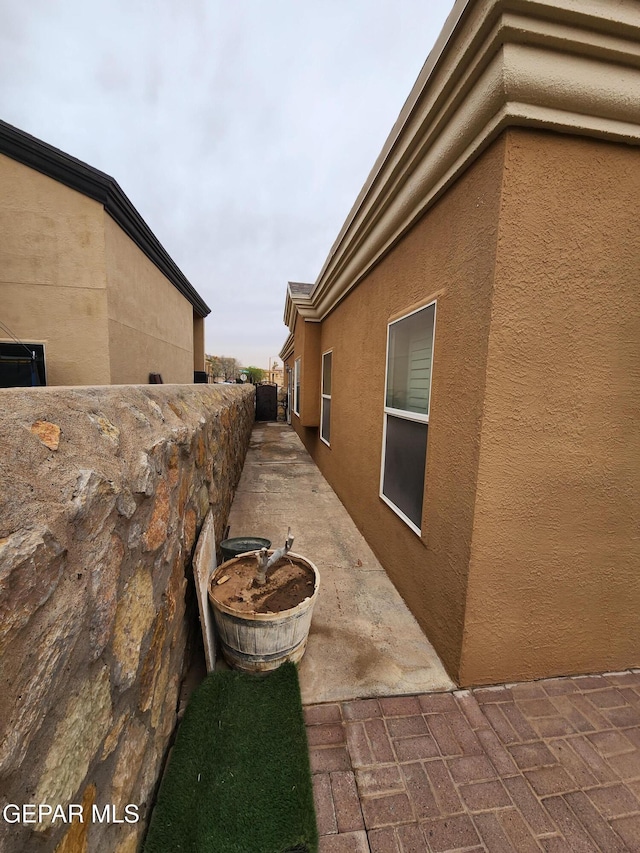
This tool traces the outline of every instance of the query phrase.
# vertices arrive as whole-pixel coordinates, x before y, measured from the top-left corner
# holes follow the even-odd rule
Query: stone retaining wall
[[[287,422],[287,389],[279,385],[277,392],[277,421],[283,423]]]
[[[0,807],[46,804],[63,808],[54,822],[31,823],[38,816],[29,809],[14,824],[15,809],[0,815],[0,852],[37,851],[44,853],[133,853],[140,844],[161,766],[174,727],[189,630],[186,593],[191,572],[191,556],[198,531],[210,506],[215,518],[216,542],[221,540],[245,456],[254,417],[253,389],[240,386],[166,386],[0,389],[0,753]],[[68,824],[70,803],[83,811],[83,820]]]

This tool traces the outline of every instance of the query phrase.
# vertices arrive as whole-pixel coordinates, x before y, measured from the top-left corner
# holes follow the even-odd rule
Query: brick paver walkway
[[[604,675],[555,679],[500,687],[392,698],[368,699],[306,707],[305,711],[320,837],[320,853],[411,853],[455,851],[501,851],[562,853],[640,851],[640,671]]]

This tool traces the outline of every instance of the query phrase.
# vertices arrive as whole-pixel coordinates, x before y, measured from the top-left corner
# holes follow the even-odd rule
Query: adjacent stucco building
[[[455,679],[466,685],[640,666],[640,5],[631,1],[458,0],[315,284],[289,284],[284,319],[291,333],[281,353],[287,370],[292,424],[367,539]]]
[[[6,329],[0,328],[0,342],[11,342],[6,330],[24,343],[44,346],[47,385],[90,385],[148,383],[150,374],[160,374],[164,382],[193,383],[194,370],[204,370],[204,319],[210,310],[175,264],[113,178],[7,124],[0,121],[0,319]]]

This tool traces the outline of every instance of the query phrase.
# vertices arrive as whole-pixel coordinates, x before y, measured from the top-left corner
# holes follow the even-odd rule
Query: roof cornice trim
[[[298,292],[294,292],[291,286],[293,282],[289,282],[287,286],[287,292],[285,302],[284,322],[292,332],[297,314],[302,315],[305,319],[318,320],[315,313],[315,308],[311,299],[308,293]],[[309,291],[313,289],[313,285],[309,285]]]
[[[0,120],[0,152],[13,159],[65,185],[102,204],[105,210],[120,227],[191,304],[198,315],[204,317],[210,313],[210,309],[173,261],[115,180],[105,173]]]
[[[502,131],[510,127],[527,127],[640,145],[640,116],[637,94],[640,89],[640,4],[623,0],[487,0],[458,0],[388,139],[335,242],[310,295],[303,299],[286,294],[285,321],[292,332],[297,311],[308,320],[322,320],[389,250]]]
[[[279,355],[283,362],[293,354],[294,350],[294,337],[293,333],[290,333],[285,342],[279,354]]]

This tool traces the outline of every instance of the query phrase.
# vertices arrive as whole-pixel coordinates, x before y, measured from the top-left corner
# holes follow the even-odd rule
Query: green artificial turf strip
[[[306,736],[296,666],[288,662],[265,676],[226,671],[210,674],[192,696],[179,729],[153,812],[143,853],[316,853],[318,841]]]

